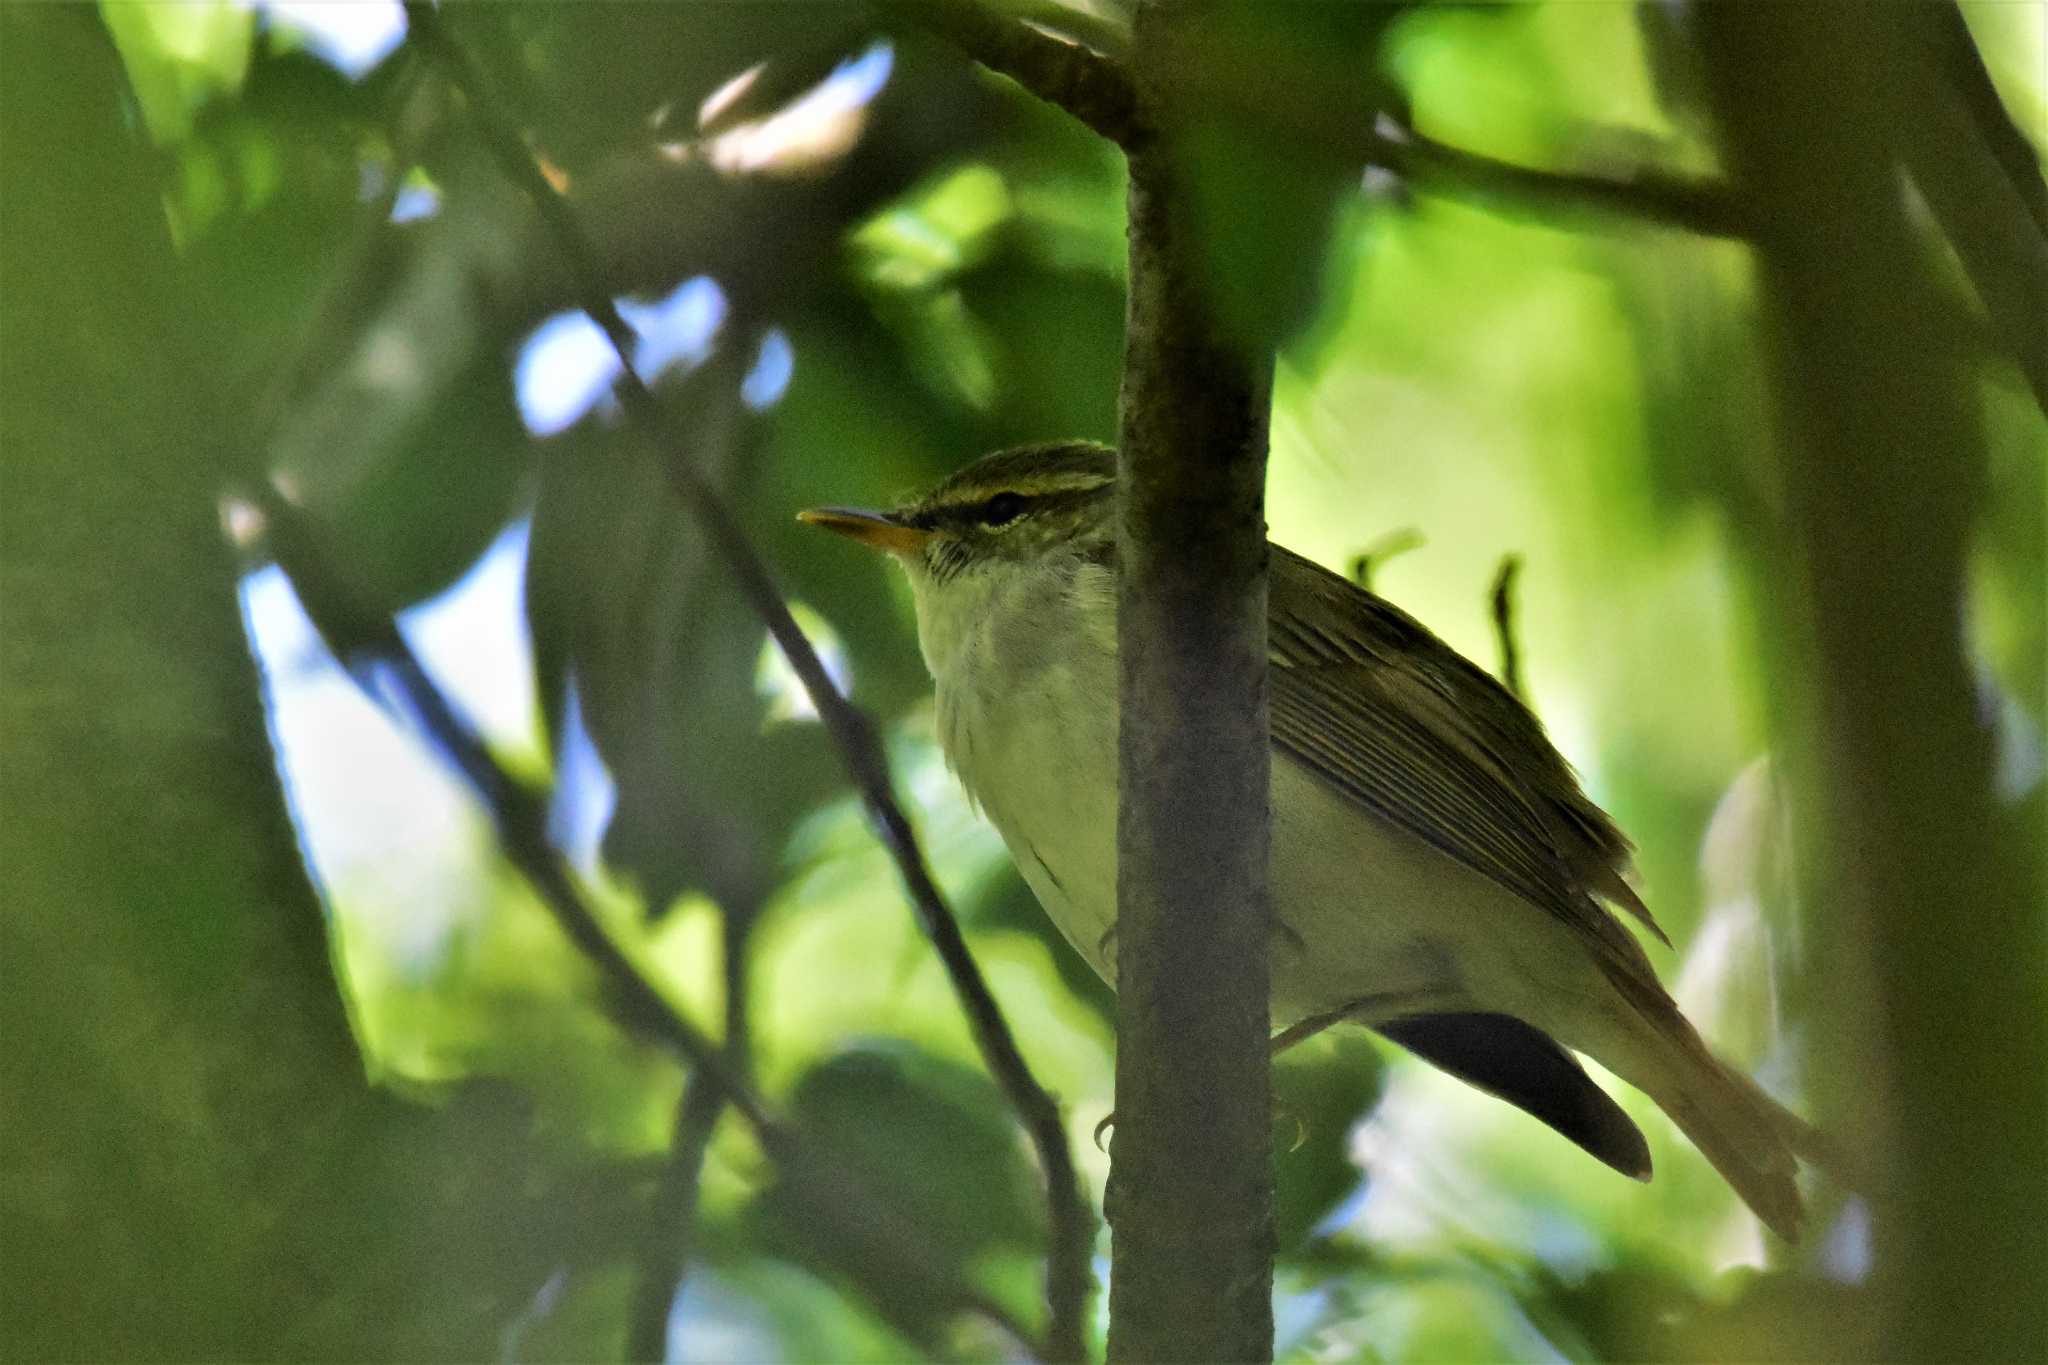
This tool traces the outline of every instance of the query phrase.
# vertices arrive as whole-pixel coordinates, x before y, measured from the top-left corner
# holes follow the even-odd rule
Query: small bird
[[[1271,794],[1272,1013],[1276,1051],[1337,1022],[1363,1023],[1451,1074],[1524,1109],[1620,1172],[1647,1181],[1652,1167],[1643,1134],[1566,1049],[1586,1054],[1651,1096],[1766,1224],[1791,1241],[1802,1216],[1795,1157],[1812,1131],[1711,1053],[1657,979],[1646,953],[1609,906],[1668,941],[1626,878],[1631,848],[1515,696],[1397,607],[1275,544],[1269,547]],[[938,736],[952,770],[1001,835],[1025,880],[1068,941],[1114,988],[1118,747],[1116,452],[1094,443],[1058,442],[998,452],[970,464],[915,501],[894,510],[814,509],[799,518],[890,553],[910,577],[922,654],[934,680]]]

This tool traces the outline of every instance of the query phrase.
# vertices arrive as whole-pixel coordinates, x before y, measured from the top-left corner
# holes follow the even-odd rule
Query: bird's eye
[[[979,510],[978,518],[983,524],[991,527],[1005,525],[1017,519],[1025,511],[1026,500],[1021,494],[1006,491],[995,495],[986,501]]]

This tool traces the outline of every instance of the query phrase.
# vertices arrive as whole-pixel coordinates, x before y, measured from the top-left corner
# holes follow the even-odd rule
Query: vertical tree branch
[[[1716,4],[1697,12],[1712,93],[1733,169],[1758,206],[1758,255],[1782,420],[1780,473],[1787,520],[1769,563],[1776,631],[1789,674],[1776,690],[1798,810],[1823,1060],[1815,1075],[1832,1126],[1877,1146],[1877,1271],[1890,1312],[1883,1354],[1904,1359],[2043,1359],[2048,1348],[2048,1212],[2048,968],[2038,864],[2026,865],[2010,815],[1994,805],[1989,735],[1980,720],[1963,627],[1968,536],[1984,486],[1986,455],[1951,295],[1936,283],[1928,243],[1912,234],[1894,166],[1905,8]]]
[[[1248,356],[1214,319],[1188,197],[1190,168],[1169,136],[1151,136],[1130,145],[1130,296],[1120,419],[1119,543],[1120,773],[1117,950],[1117,1055],[1110,1357],[1117,1361],[1270,1359],[1273,1216],[1270,1154],[1267,629],[1266,547],[1263,508],[1271,355]],[[1161,94],[1143,54],[1176,16],[1169,4],[1140,6],[1134,48],[1141,103]]]

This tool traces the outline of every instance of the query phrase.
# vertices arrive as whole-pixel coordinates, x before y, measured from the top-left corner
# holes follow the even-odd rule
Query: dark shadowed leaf
[[[818,1064],[799,1081],[791,1100],[792,1115],[839,1161],[836,1178],[893,1213],[903,1228],[918,1239],[917,1254],[970,1284],[979,1264],[1005,1253],[1040,1251],[1044,1234],[1044,1208],[1038,1180],[1007,1109],[991,1082],[979,1072],[937,1059],[908,1043],[873,1039]],[[918,1338],[931,1339],[945,1305],[932,1298],[932,1284],[868,1255],[778,1188],[763,1198],[759,1213],[775,1229],[774,1240],[808,1263],[857,1284],[885,1316]]]
[[[1360,1187],[1367,1175],[1350,1156],[1352,1130],[1380,1097],[1383,1064],[1380,1054],[1363,1031],[1339,1027],[1325,1037],[1283,1053],[1274,1063],[1276,1178],[1275,1202],[1278,1244],[1284,1250],[1300,1247],[1323,1221]]]

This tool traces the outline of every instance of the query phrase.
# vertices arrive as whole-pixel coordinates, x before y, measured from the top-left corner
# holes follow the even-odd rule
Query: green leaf
[[[1350,1155],[1353,1126],[1369,1112],[1380,1096],[1384,1066],[1379,1053],[1364,1031],[1342,1027],[1280,1055],[1274,1063],[1276,1174],[1275,1197],[1277,1240],[1283,1250],[1301,1245],[1318,1224],[1364,1183],[1365,1173]]]
[[[1043,1195],[1008,1107],[985,1075],[902,1042],[875,1038],[858,1044],[812,1068],[797,1084],[789,1105],[792,1117],[820,1151],[833,1153],[835,1181],[895,1215],[902,1228],[915,1236],[917,1257],[968,1282],[975,1266],[1007,1252],[1041,1252],[1045,1234]],[[924,1276],[903,1274],[904,1264],[884,1264],[842,1231],[804,1207],[801,1192],[780,1185],[764,1197],[761,1213],[776,1229],[776,1240],[810,1263],[856,1282],[884,1315],[917,1339],[934,1340],[947,1305]]]
[[[253,7],[230,0],[183,0],[179,3],[130,3],[125,0],[102,0],[101,15],[121,56],[151,136],[159,146],[180,142],[191,132],[197,112],[214,98],[237,91],[248,71],[255,18]]]

